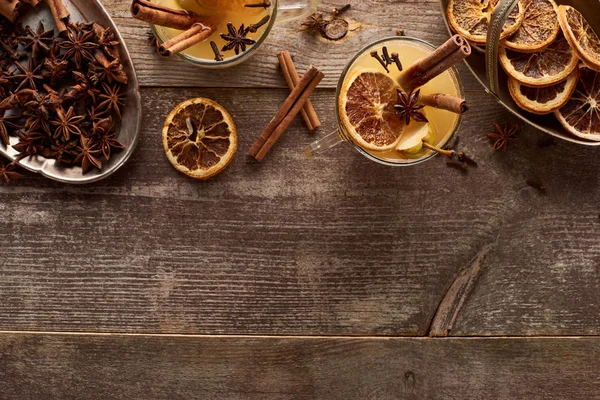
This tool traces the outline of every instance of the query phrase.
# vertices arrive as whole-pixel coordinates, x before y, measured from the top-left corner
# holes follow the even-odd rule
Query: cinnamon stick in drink
[[[290,90],[294,89],[300,79],[297,71],[289,51],[286,50],[277,54],[280,65],[283,75]],[[308,100],[303,108],[300,112],[310,132],[313,131],[321,125],[321,123],[311,102]]]
[[[192,12],[181,10],[177,10],[144,0],[133,0],[131,7],[131,13],[134,18],[152,24],[182,30],[187,30],[197,23],[203,23],[209,25],[207,21],[202,17]]]
[[[20,0],[0,0],[0,14],[10,21],[10,22],[14,22],[18,16],[18,12],[22,4]]]
[[[469,109],[467,102],[462,98],[446,94],[440,93],[435,94],[423,95],[419,98],[424,105],[453,112],[457,114],[462,114],[466,113]]]
[[[255,158],[259,152],[274,131],[289,113],[307,87],[317,74],[320,71],[312,65],[305,73],[284,102],[274,117],[251,147],[248,154]]]
[[[262,161],[283,133],[306,104],[309,98],[325,75],[320,71],[318,71],[316,76],[312,79],[295,104],[286,116],[276,128],[267,140],[262,148],[255,157],[258,162]]]
[[[206,39],[214,32],[215,28],[214,26],[208,26],[201,23],[196,23],[189,29],[179,35],[160,45],[158,48],[158,53],[164,57],[170,57]]]
[[[429,55],[418,61],[404,71],[399,79],[399,83],[405,91],[409,92],[425,84],[434,78],[463,60],[471,54],[471,48],[468,42],[461,35],[455,35]]]

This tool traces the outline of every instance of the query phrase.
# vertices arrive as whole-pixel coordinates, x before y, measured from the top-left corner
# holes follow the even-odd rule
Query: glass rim
[[[263,33],[253,46],[251,46],[247,51],[243,52],[239,55],[230,58],[223,61],[215,61],[202,59],[188,55],[183,52],[179,52],[175,56],[187,62],[200,67],[210,69],[216,69],[232,67],[241,63],[252,56],[262,45],[269,35],[276,22],[278,10],[278,0],[274,0],[272,8],[271,17]],[[165,38],[159,33],[155,24],[150,24],[150,27],[155,37],[163,43],[166,42]]]
[[[339,99],[344,82],[350,69],[358,58],[375,45],[385,42],[392,41],[407,41],[420,43],[433,50],[437,48],[432,44],[424,40],[418,38],[407,36],[389,36],[374,41],[366,45],[359,50],[346,65],[339,79],[336,94],[336,116],[338,124],[338,130],[345,141],[349,142],[355,150],[371,160],[384,165],[391,166],[410,166],[422,163],[429,160],[438,155],[438,153],[433,151],[422,157],[414,160],[394,162],[374,155],[365,150],[357,144],[348,136],[341,121],[339,109]],[[459,94],[463,99],[465,96],[464,89],[456,66],[451,67],[453,68],[448,69],[458,89]],[[442,149],[456,135],[462,123],[463,116],[459,113],[457,120],[451,133],[447,135],[447,139],[439,145]]]

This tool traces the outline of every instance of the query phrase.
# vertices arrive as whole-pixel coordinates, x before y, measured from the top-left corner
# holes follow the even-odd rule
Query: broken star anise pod
[[[420,91],[412,92],[408,95],[400,89],[397,89],[398,99],[398,103],[394,107],[397,111],[399,117],[405,120],[406,125],[409,125],[411,118],[417,122],[428,122],[428,120],[422,112],[420,111],[424,106],[418,103]]]
[[[73,59],[77,68],[81,68],[83,60],[94,61],[94,51],[100,46],[94,41],[95,37],[95,32],[92,30],[85,30],[79,25],[69,25],[67,32],[67,39],[60,43],[58,46],[66,51],[62,58],[66,60]]]
[[[92,143],[91,139],[81,136],[80,139],[80,146],[77,147],[77,155],[74,162],[81,165],[84,174],[88,172],[91,168],[93,166],[99,169],[102,169],[102,162],[97,156],[101,155],[101,151],[96,144]]]
[[[61,138],[65,141],[69,141],[72,135],[81,135],[81,131],[79,125],[86,116],[80,115],[76,115],[74,107],[72,105],[66,113],[62,107],[56,108],[56,118],[50,121],[50,124],[55,127],[54,136],[55,139]]]
[[[518,130],[518,125],[509,126],[507,122],[503,128],[496,122],[494,124],[495,132],[490,133],[486,134],[489,140],[493,143],[493,147],[496,152],[502,150],[506,152],[510,141],[516,140],[516,134]]]
[[[69,69],[68,70],[69,63],[67,60],[63,60],[57,55],[61,52],[57,42],[51,48],[48,56],[44,59],[43,63],[44,67],[43,75],[50,85],[54,86],[67,76]]]
[[[9,134],[19,129],[21,127],[14,122],[18,121],[21,117],[18,115],[5,116],[6,110],[0,110],[0,142],[7,146],[10,144]]]
[[[237,56],[240,52],[245,52],[248,45],[252,45],[256,43],[256,41],[250,38],[246,38],[248,32],[243,23],[237,31],[232,23],[228,23],[227,26],[228,30],[228,34],[220,34],[221,38],[222,38],[228,42],[220,51],[227,51],[234,50]]]
[[[118,47],[120,43],[116,38],[111,28],[104,28],[94,22],[94,30],[97,38],[97,42],[100,48],[109,56],[114,59],[119,59],[119,52]]]
[[[120,61],[116,59],[109,61],[102,51],[97,51],[95,54],[95,62],[90,64],[90,79],[95,85],[99,82],[107,82],[111,83],[115,81],[123,84],[127,84],[128,78]]]
[[[315,12],[315,13],[311,15],[308,19],[303,21],[301,25],[307,31],[314,33],[324,33],[326,28],[330,21],[324,18],[323,14],[319,12]]]
[[[19,39],[23,44],[24,48],[31,51],[32,58],[38,61],[38,57],[42,54],[48,53],[55,40],[54,37],[54,29],[46,31],[45,32],[43,23],[40,21],[35,32],[30,26],[26,26],[25,29],[29,35],[19,37]]]
[[[15,60],[14,64],[19,72],[6,78],[12,81],[20,82],[14,91],[17,92],[22,89],[29,88],[37,90],[36,81],[43,81],[44,77],[39,73],[43,65],[42,64],[36,65],[33,59],[30,59],[26,68],[19,62]]]
[[[14,171],[16,166],[16,162],[12,162],[6,165],[3,161],[0,161],[0,181],[4,181],[6,183],[10,183],[10,182],[18,179],[23,178],[23,175],[19,173]]]

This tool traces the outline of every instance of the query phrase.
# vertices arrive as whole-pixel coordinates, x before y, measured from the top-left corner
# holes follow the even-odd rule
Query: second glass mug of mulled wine
[[[403,166],[414,165],[430,159],[440,152],[449,156],[451,152],[442,150],[457,132],[466,106],[463,89],[456,67],[449,68],[413,91],[406,93],[401,89],[402,75],[410,66],[434,53],[437,49],[428,42],[409,37],[390,37],[371,43],[358,52],[345,68],[339,80],[336,96],[337,102],[336,111],[339,129],[304,148],[308,158],[320,155],[341,143],[348,142],[360,153],[371,160],[388,166]],[[440,109],[440,102],[444,103]]]
[[[214,32],[206,39],[176,54],[199,67],[214,69],[230,67],[240,64],[252,56],[260,47],[268,37],[274,25],[296,20],[305,19],[317,10],[318,0],[272,0],[268,1],[260,0],[157,0],[158,5],[173,9],[190,11],[204,18],[214,26]],[[157,25],[152,25],[152,29],[159,42],[164,43],[182,34],[182,30],[175,29]]]

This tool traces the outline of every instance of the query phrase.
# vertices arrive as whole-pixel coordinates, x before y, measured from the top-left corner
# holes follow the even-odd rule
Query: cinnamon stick
[[[290,90],[294,89],[300,79],[297,71],[289,51],[279,52],[277,55],[283,75]],[[300,112],[307,126],[309,131],[313,131],[321,125],[321,123],[311,102],[308,100]]]
[[[421,96],[420,99],[424,105],[453,112],[458,114],[462,114],[466,113],[469,109],[467,102],[464,99],[447,94],[437,93],[438,94],[433,94]]]
[[[158,49],[159,54],[164,57],[170,57],[206,39],[214,32],[215,28],[214,26],[208,26],[201,23],[195,23],[192,27],[175,37],[160,45]]]
[[[411,91],[418,87],[423,85],[453,66],[462,61],[471,54],[471,48],[468,42],[460,35],[455,35],[429,55],[418,61],[404,71],[399,80],[400,85],[407,91]]]
[[[10,22],[14,22],[18,16],[18,12],[22,4],[19,0],[0,0],[0,14],[10,21]]]
[[[66,20],[71,15],[64,5],[61,0],[45,0],[45,1],[49,8],[52,14],[59,33],[65,32],[67,29]]]
[[[42,0],[21,0],[25,3],[29,4],[33,7],[37,6],[41,1]]]
[[[286,116],[269,137],[262,148],[255,157],[258,162],[262,161],[283,133],[306,104],[309,98],[325,75],[320,71],[318,71],[316,76],[312,79],[293,107]]]
[[[313,80],[319,71],[313,66],[311,66],[305,73],[281,106],[275,116],[267,126],[261,133],[261,134],[251,147],[248,154],[255,158],[271,135],[288,114],[312,80]]]
[[[181,10],[172,9],[146,0],[133,0],[131,7],[131,13],[134,18],[152,24],[182,30],[187,30],[197,23],[203,23],[209,25],[204,18],[192,12]]]

